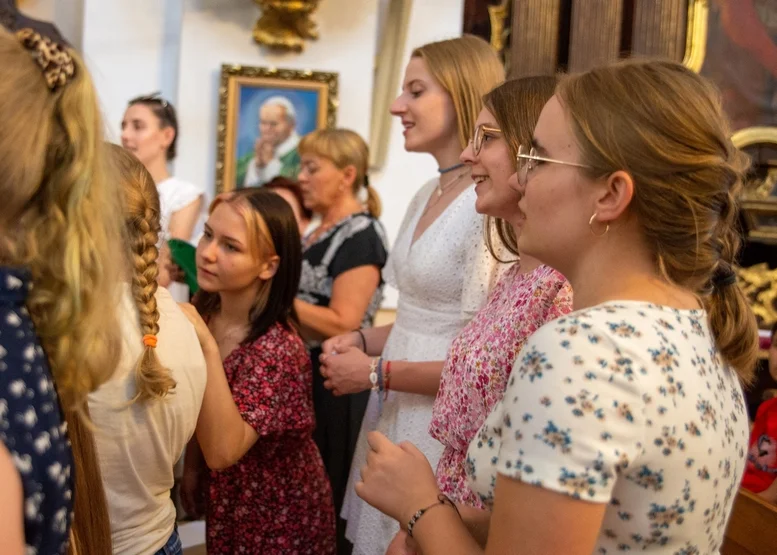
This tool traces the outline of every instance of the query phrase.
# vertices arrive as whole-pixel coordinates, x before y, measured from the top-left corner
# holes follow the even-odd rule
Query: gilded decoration
[[[761,263],[750,267],[737,269],[738,283],[749,300],[752,309],[757,319],[760,329],[770,329],[777,321],[777,269],[769,269],[768,263]]]
[[[275,176],[251,170],[252,164],[263,157],[278,158],[280,166],[278,175],[295,178],[299,162],[296,146],[284,152],[280,151],[278,131],[267,127],[259,113],[267,106],[281,106],[285,115],[284,126],[291,135],[281,139],[285,142],[292,136],[299,138],[316,129],[335,127],[338,102],[338,74],[329,72],[253,67],[237,65],[223,65],[221,70],[217,135],[216,188],[218,192],[260,185]]]
[[[261,8],[262,14],[254,26],[253,37],[256,42],[267,47],[300,52],[304,49],[306,40],[314,40],[319,38],[318,24],[311,18],[322,0],[253,0]]]

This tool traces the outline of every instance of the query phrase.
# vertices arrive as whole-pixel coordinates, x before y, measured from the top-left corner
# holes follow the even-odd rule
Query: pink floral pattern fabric
[[[470,490],[465,471],[466,452],[471,441],[495,405],[502,399],[514,361],[527,339],[544,324],[570,312],[572,308],[572,290],[564,276],[547,266],[542,265],[530,272],[521,273],[520,263],[516,263],[505,274],[495,288],[487,303],[454,340],[449,350],[442,373],[440,387],[434,404],[429,433],[444,445],[444,451],[437,467],[437,480],[442,492],[455,501],[479,508],[485,507],[478,497]]]

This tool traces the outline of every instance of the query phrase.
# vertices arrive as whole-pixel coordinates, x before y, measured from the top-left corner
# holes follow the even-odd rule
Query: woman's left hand
[[[350,346],[345,352],[331,354],[323,353],[319,358],[321,364],[320,373],[325,379],[324,386],[336,395],[352,394],[371,389],[372,385],[369,378],[371,358],[358,349]]]
[[[355,484],[356,493],[368,503],[385,514],[397,520],[403,529],[418,510],[434,504],[439,493],[434,473],[430,464],[423,454],[412,443],[406,442],[396,445],[379,432],[371,432],[368,436],[369,451],[367,457],[367,464],[361,468],[361,481]]]

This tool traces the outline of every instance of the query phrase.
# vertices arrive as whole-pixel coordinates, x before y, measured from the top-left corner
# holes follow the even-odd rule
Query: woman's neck
[[[332,225],[352,214],[363,211],[361,203],[353,196],[349,195],[329,207],[322,215],[322,225],[325,226]]]
[[[249,325],[250,321],[250,313],[257,295],[257,290],[253,287],[249,287],[241,291],[219,292],[220,302],[218,316],[222,324],[230,326]]]
[[[162,157],[157,157],[156,159],[149,162],[146,167],[157,185],[161,183],[170,177],[170,174],[167,165],[167,161]]]
[[[457,132],[447,140],[440,148],[430,152],[437,162],[438,166],[440,169],[452,167],[460,163],[460,157],[463,150],[459,142],[458,135]]]

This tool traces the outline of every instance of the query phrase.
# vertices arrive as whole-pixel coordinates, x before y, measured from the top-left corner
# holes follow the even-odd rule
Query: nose
[[[471,165],[475,164],[477,160],[477,156],[475,155],[474,150],[473,142],[474,141],[470,140],[466,148],[462,152],[460,156],[460,161],[466,164]]]
[[[393,101],[390,107],[390,113],[395,116],[400,116],[406,112],[406,105],[403,98],[403,95],[400,95]]]
[[[197,255],[202,261],[211,263],[215,262],[216,258],[217,249],[214,241],[204,237],[200,241],[197,250]]]
[[[126,147],[126,145],[129,140],[129,131],[128,126],[124,126],[121,131],[121,135],[120,136],[122,144],[122,145]]]
[[[301,184],[307,184],[309,180],[309,176],[307,170],[303,167],[300,171],[297,177],[297,181]]]

